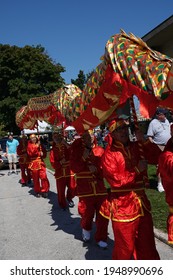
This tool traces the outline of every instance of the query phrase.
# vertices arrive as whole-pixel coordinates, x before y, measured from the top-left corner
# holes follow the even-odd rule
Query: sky
[[[71,79],[76,79],[81,69],[87,74],[96,68],[101,63],[100,58],[104,53],[106,43],[112,35],[119,33],[121,28],[127,33],[131,32],[140,38],[149,32],[173,14],[173,4],[172,0],[164,0],[156,1],[147,0],[139,1],[135,0],[128,1],[104,0],[88,0],[86,1],[78,0],[0,0],[0,44],[15,45],[22,48],[26,45],[35,46],[40,45],[44,47],[48,55],[55,63],[59,63],[67,70],[61,74],[67,84],[71,83]]]

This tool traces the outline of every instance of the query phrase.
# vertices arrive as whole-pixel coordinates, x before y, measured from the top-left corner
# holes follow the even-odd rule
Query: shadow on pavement
[[[79,233],[80,223],[80,217],[76,217],[76,215],[70,212],[70,209],[68,208],[64,210],[59,207],[57,199],[57,194],[54,192],[50,191],[49,194],[48,198],[49,202],[52,206],[51,210],[49,214],[51,215],[53,221],[55,221],[50,225],[53,226],[57,226],[55,230],[62,230],[67,233],[69,234],[73,234],[75,238],[75,239],[79,239],[80,235]]]
[[[52,208],[49,214],[51,215],[53,221],[55,221],[50,225],[53,226],[57,226],[55,230],[58,231],[58,230],[62,230],[66,233],[74,236],[75,239],[80,240],[82,244],[81,245],[87,249],[86,253],[85,254],[85,259],[90,260],[111,260],[112,258],[112,250],[114,242],[113,240],[108,237],[108,248],[104,249],[100,248],[95,242],[94,238],[94,234],[96,229],[95,227],[95,223],[93,221],[93,228],[91,234],[91,239],[89,242],[85,243],[83,242],[82,237],[82,231],[80,225],[80,216],[76,218],[76,214],[71,213],[71,210],[67,208],[65,211],[59,207],[57,199],[57,194],[53,192],[52,193],[50,190],[48,200],[49,198],[49,203],[52,204]]]
[[[83,243],[83,247],[85,247],[87,248],[87,252],[85,254],[85,259],[88,260],[112,260],[112,251],[114,243],[114,241],[108,237],[107,244],[108,242],[108,247],[104,249],[99,247],[96,243],[94,239],[95,225],[94,223],[91,237],[91,241],[86,243]]]

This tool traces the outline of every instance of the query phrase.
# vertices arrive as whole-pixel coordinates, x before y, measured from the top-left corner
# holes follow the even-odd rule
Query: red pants
[[[40,168],[42,169],[36,170],[32,170],[32,176],[34,187],[34,189],[35,193],[39,193],[42,192],[40,193],[48,192],[50,187],[50,186],[47,176],[46,172],[46,168],[44,167]],[[41,182],[41,187],[40,184],[40,180]]]
[[[168,238],[168,242],[169,244],[173,244],[173,214],[171,213],[170,213],[167,219],[167,226]]]
[[[117,260],[129,260],[134,258],[138,260],[159,260],[160,258],[158,253],[156,249],[154,237],[153,226],[152,218],[150,213],[144,209],[144,216],[138,218],[133,221],[129,222],[120,222],[112,221],[113,232],[115,241],[113,250],[112,259]]]
[[[97,195],[99,196],[81,197],[79,198],[78,209],[78,211],[81,216],[81,227],[86,230],[91,232],[94,217],[96,214],[96,229],[95,238],[96,242],[103,241],[107,241],[108,230],[108,226],[109,220],[105,218],[99,213],[102,202],[106,199],[107,196],[99,195],[101,196]]]
[[[31,173],[29,169],[28,168],[28,164],[20,164],[21,174],[21,184],[24,184],[29,183],[27,182],[31,180]]]
[[[71,184],[71,178],[70,176],[68,177],[63,177],[56,179],[56,181],[57,193],[59,206],[64,209],[65,207],[66,209],[67,205],[66,198],[69,202],[70,201],[74,198],[75,195],[74,194],[75,191],[74,186],[75,185]],[[67,194],[66,191],[66,187],[67,189]]]
[[[173,244],[173,196],[172,181],[170,181],[164,180],[164,177],[162,177],[162,182],[165,192],[165,199],[168,205],[169,209],[169,213],[167,219],[167,226],[168,242],[169,244]]]

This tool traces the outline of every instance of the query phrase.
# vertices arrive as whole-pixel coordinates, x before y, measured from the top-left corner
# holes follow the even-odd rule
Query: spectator
[[[81,216],[81,220],[82,236],[84,242],[89,241],[93,224],[93,220],[96,214],[96,228],[95,239],[97,244],[102,248],[107,248],[107,240],[108,220],[103,217],[99,212],[102,204],[106,199],[108,195],[104,184],[102,171],[101,166],[101,157],[105,150],[102,147],[98,146],[95,140],[93,131],[89,131],[84,133],[81,138],[74,141],[72,145],[71,160],[71,167],[74,173],[76,173],[76,194],[79,198],[78,207],[78,211]]]
[[[96,132],[96,136],[98,145],[103,147],[103,139],[102,130],[100,129]]]
[[[8,135],[8,139],[6,143],[6,150],[9,166],[9,170],[8,175],[11,175],[12,173],[17,174],[17,146],[19,145],[19,141],[18,140],[13,138],[13,132],[9,132]],[[14,169],[14,172],[11,170]]]
[[[114,245],[112,258],[118,260],[128,260],[132,259],[145,260],[156,260],[160,258],[156,249],[154,237],[152,216],[150,212],[151,208],[150,203],[145,193],[144,177],[147,177],[147,164],[146,160],[140,160],[139,143],[144,147],[145,159],[154,161],[154,158],[157,162],[160,152],[159,148],[156,145],[152,144],[148,141],[144,145],[142,142],[130,142],[129,137],[129,130],[128,121],[123,119],[116,119],[111,122],[109,126],[109,139],[108,144],[102,157],[102,161],[103,175],[111,187],[109,198],[102,207],[100,212],[104,217],[111,218],[114,237]],[[141,134],[138,130],[136,133],[137,139],[142,139]]]
[[[170,124],[165,115],[166,114],[166,110],[163,108],[157,108],[154,119],[150,122],[147,133],[148,139],[153,143],[154,143],[163,151],[167,142],[170,138],[171,137],[170,130]],[[160,175],[157,168],[158,185],[157,188],[159,192],[163,192],[164,190],[164,188],[163,188]]]

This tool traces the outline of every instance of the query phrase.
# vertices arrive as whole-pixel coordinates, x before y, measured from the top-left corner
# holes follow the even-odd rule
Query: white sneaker
[[[158,184],[157,188],[159,192],[164,192],[164,189],[162,183],[158,183]]]
[[[84,242],[86,242],[90,240],[90,231],[88,231],[84,229],[82,229],[82,238]]]
[[[108,244],[107,243],[103,241],[100,241],[96,244],[101,248],[107,248]]]

